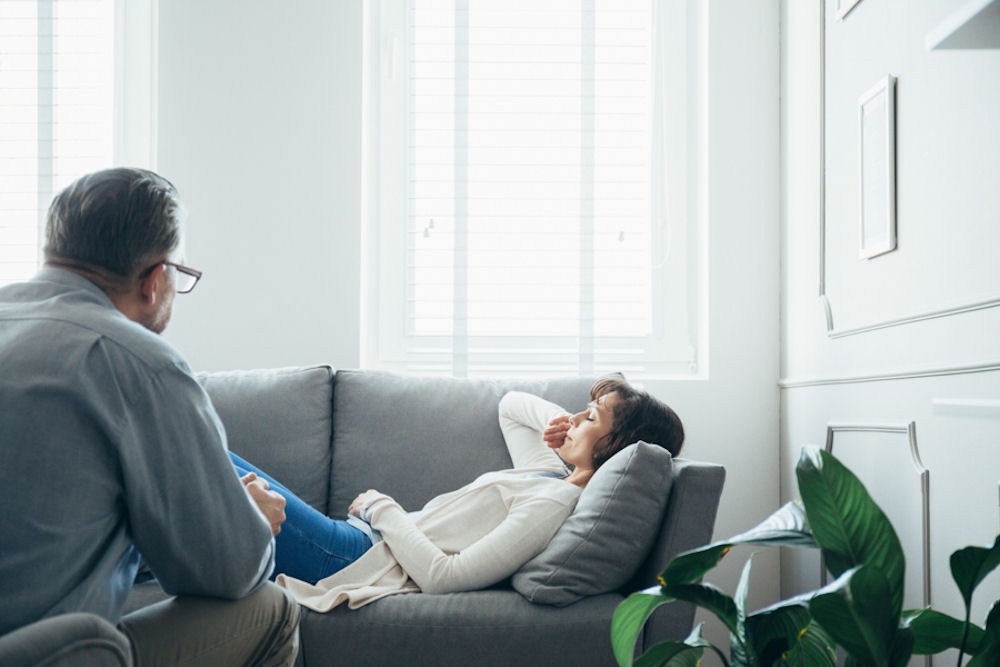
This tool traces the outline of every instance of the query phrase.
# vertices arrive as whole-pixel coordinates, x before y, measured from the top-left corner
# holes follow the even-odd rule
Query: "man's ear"
[[[155,306],[163,285],[162,280],[163,274],[166,269],[165,265],[161,263],[157,265],[142,278],[140,279],[139,286],[140,294],[144,302]]]

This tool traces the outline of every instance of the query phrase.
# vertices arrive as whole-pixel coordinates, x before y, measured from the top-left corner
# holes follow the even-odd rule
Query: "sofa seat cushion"
[[[565,522],[545,550],[522,567],[512,578],[513,587],[532,602],[554,605],[567,605],[586,597],[618,590],[626,584],[645,559],[657,535],[672,483],[672,458],[668,451],[656,445],[639,442],[622,449],[598,469],[584,490],[573,513]]]
[[[225,427],[230,449],[284,484],[310,505],[322,512],[328,509],[329,472],[331,460],[331,444],[332,368],[325,365],[318,366],[198,374],[198,378],[208,393]]]
[[[617,594],[593,597],[567,608],[534,605],[512,590],[492,589],[445,595],[432,595],[421,593],[392,596],[356,610],[341,606],[327,613],[318,613],[304,609],[300,628],[305,665],[421,665],[448,666],[547,667],[554,665],[615,665],[610,639],[610,623],[614,610],[624,597]]]

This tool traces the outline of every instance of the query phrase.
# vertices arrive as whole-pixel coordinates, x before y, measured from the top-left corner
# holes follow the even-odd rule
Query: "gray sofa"
[[[443,595],[409,594],[392,596],[354,611],[342,607],[324,615],[305,610],[301,627],[302,649],[299,662],[310,667],[329,665],[614,665],[610,642],[610,621],[615,608],[629,592],[654,584],[659,571],[674,553],[710,542],[724,476],[721,466],[668,457],[662,449],[639,446],[616,463],[632,470],[621,479],[646,479],[647,487],[627,498],[624,512],[596,491],[584,502],[598,478],[591,482],[565,529],[579,534],[556,535],[557,554],[543,554],[510,580],[489,590]],[[512,388],[538,394],[571,410],[585,406],[592,378],[563,378],[546,381],[469,380],[401,376],[371,371],[337,371],[325,366],[205,374],[200,377],[226,427],[231,448],[275,476],[313,506],[331,516],[342,517],[356,494],[373,487],[390,494],[406,508],[417,509],[435,495],[457,488],[485,472],[511,466],[497,422],[499,397]],[[667,638],[684,638],[691,628],[694,610],[690,605],[677,603],[660,608],[649,624],[643,641],[647,646]],[[597,522],[606,530],[625,530],[628,538],[610,550],[588,540]],[[164,596],[154,581],[136,586],[128,604],[131,610]],[[598,563],[580,577],[568,563],[575,559]],[[649,466],[648,448],[667,458],[667,466]],[[661,478],[649,478],[649,467],[665,470]]]

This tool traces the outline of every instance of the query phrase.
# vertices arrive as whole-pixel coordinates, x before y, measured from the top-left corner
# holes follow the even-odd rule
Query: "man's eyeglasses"
[[[175,286],[177,293],[185,294],[191,292],[195,287],[202,276],[202,272],[192,268],[168,261],[163,261],[163,265],[175,268]]]

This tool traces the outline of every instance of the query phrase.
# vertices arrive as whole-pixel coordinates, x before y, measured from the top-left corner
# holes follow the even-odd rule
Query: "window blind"
[[[0,285],[28,278],[38,269],[42,224],[52,196],[80,175],[111,165],[113,145],[114,93],[114,0],[0,0]]]
[[[672,228],[667,222],[662,108],[664,93],[655,26],[659,17],[651,0],[410,0],[401,21],[382,16],[381,49],[378,152],[379,288],[376,296],[378,364],[452,375],[586,373],[619,370],[670,372],[694,363],[688,320],[684,224]],[[679,297],[663,288],[678,276]]]

